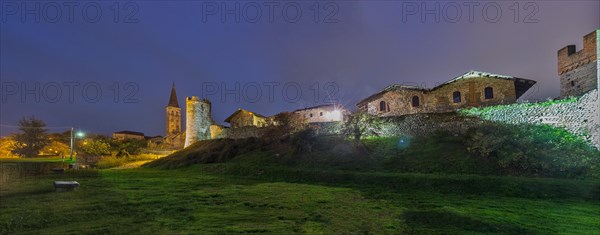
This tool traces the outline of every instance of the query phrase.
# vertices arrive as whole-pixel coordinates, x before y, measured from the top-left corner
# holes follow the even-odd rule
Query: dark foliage
[[[507,174],[514,175],[526,175],[556,177],[573,177],[598,173],[598,164],[600,153],[581,139],[565,130],[548,126],[518,125],[508,125],[489,123],[472,129],[468,132],[466,142],[467,150],[477,157],[485,158],[494,162]]]
[[[19,121],[19,127],[20,133],[15,134],[12,139],[16,142],[12,149],[12,153],[13,153],[22,157],[35,157],[39,154],[40,150],[47,146],[51,142],[47,135],[47,131],[45,123],[41,120],[34,117],[24,118]]]

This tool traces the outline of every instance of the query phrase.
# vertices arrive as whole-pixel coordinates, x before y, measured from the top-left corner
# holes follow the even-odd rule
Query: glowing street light
[[[85,137],[85,133],[81,131],[78,131],[76,134],[77,137],[81,138]]]
[[[74,129],[75,128],[71,127],[70,150],[70,161],[74,160],[73,159],[74,143],[75,136],[74,135]],[[85,136],[85,133],[81,131],[78,131],[76,134],[77,137],[82,138]]]

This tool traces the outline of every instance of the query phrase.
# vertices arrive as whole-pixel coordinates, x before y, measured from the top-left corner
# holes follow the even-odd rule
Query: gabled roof
[[[173,82],[171,91],[169,101],[168,106],[173,107],[179,107],[178,102],[178,101],[175,88],[174,82]]]
[[[224,120],[226,121],[224,122],[230,123],[230,120],[235,116],[242,112],[246,112],[251,114],[252,115],[263,118],[267,118],[266,117],[260,114],[243,109],[240,108],[232,114]]]
[[[491,78],[509,80],[514,81],[515,85],[516,96],[517,100],[520,97],[536,83],[536,81],[528,79],[510,76],[508,75],[503,75],[486,72],[472,70],[455,78],[451,80],[441,84],[435,87],[430,90],[431,91],[438,89],[446,85],[465,79],[481,77],[487,77]]]
[[[536,83],[536,81],[528,79],[515,77],[506,75],[503,75],[486,72],[472,70],[452,79],[433,88],[429,89],[422,88],[414,86],[396,85],[398,84],[391,85],[385,88],[381,91],[370,96],[360,101],[357,105],[359,106],[365,103],[377,98],[390,91],[405,90],[413,90],[427,92],[433,91],[442,87],[449,84],[465,79],[483,77],[487,77],[497,79],[501,79],[514,81],[515,85],[516,95],[517,100],[520,97]]]
[[[133,135],[144,136],[144,134],[140,132],[137,132],[124,130],[122,131],[112,133],[115,134],[124,134]]]
[[[345,109],[342,104],[336,103],[333,103],[329,104],[325,104],[309,107],[298,109],[291,112],[295,112],[307,110],[320,108],[329,107],[337,108],[341,109]]]
[[[360,101],[357,105],[362,105],[360,104],[365,103],[377,98],[390,91],[405,90],[425,91],[428,91],[428,89],[415,86],[402,85],[398,84],[394,84],[386,87],[382,90]]]

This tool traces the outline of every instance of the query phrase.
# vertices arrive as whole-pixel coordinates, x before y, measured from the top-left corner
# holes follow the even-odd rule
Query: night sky
[[[539,100],[560,95],[555,51],[571,43],[581,49],[583,35],[600,27],[600,1],[539,1],[526,7],[526,2],[519,2],[519,18],[515,24],[514,1],[497,1],[503,15],[494,18],[494,8],[487,8],[491,21],[482,16],[484,2],[474,8],[473,23],[467,15],[467,7],[458,1],[463,16],[456,23],[455,5],[446,6],[447,2],[428,1],[426,7],[445,6],[448,14],[438,14],[441,22],[435,22],[436,15],[430,15],[422,22],[420,12],[404,15],[416,2],[374,1],[355,1],[319,2],[319,15],[315,24],[313,1],[296,1],[303,14],[297,17],[289,5],[287,19],[282,13],[285,2],[277,2],[271,23],[265,2],[226,1],[231,9],[239,2],[242,13],[226,15],[225,22],[221,21],[220,8],[213,14],[204,14],[222,6],[221,2],[201,1],[155,1],[121,2],[117,8],[112,1],[97,1],[95,6],[87,6],[87,16],[82,15],[84,1],[74,8],[71,23],[65,2],[41,3],[39,13],[21,15],[21,3],[2,0],[0,68],[1,83],[0,136],[11,133],[21,117],[33,115],[44,120],[52,131],[64,131],[68,125],[89,132],[109,134],[114,131],[127,130],[143,132],[147,135],[165,135],[165,111],[172,82],[176,85],[180,106],[185,107],[185,96],[209,97],[213,104],[213,119],[219,123],[240,107],[266,115],[321,104],[333,99],[353,109],[358,101],[393,83],[432,87],[471,70],[476,70],[509,75],[536,80],[539,84],[522,97],[529,100]],[[261,8],[263,17],[252,23],[257,5]],[[94,10],[98,5],[103,12],[94,23]],[[61,18],[54,22],[56,8],[62,10]],[[27,1],[28,7],[35,9],[35,1]],[[216,92],[202,92],[211,88],[218,88]],[[222,98],[223,89],[232,90]],[[120,10],[115,24],[115,8]],[[102,93],[100,97],[95,91],[98,87]],[[70,86],[74,92],[69,98]],[[25,88],[33,91],[24,94]],[[297,88],[303,93],[298,97]]]

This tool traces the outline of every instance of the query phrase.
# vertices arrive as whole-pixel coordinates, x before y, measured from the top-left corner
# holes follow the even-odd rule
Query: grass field
[[[469,155],[460,139],[452,135],[436,138],[410,140],[414,143],[404,148],[398,148],[399,138],[378,138],[365,140],[363,150],[352,147],[351,143],[337,138],[322,138],[317,140],[309,152],[299,152],[292,142],[273,144],[257,139],[204,141],[171,155],[145,164],[137,158],[112,159],[105,165],[116,168],[98,170],[68,170],[62,175],[46,173],[61,162],[26,160],[0,163],[0,234],[237,234],[241,233],[264,234],[600,234],[600,180],[594,177],[560,178],[527,177],[508,174],[491,161]],[[54,180],[77,180],[82,186],[73,192],[56,193],[51,185]]]
[[[367,184],[340,177],[320,181],[317,177],[306,177],[302,184],[293,176],[281,175],[261,169],[239,169],[236,174],[233,165],[215,164],[168,170],[142,168],[122,170],[87,171],[62,175],[46,175],[26,178],[1,189],[0,234],[27,233],[48,234],[85,232],[89,234],[122,233],[221,233],[259,233],[282,234],[297,233],[320,234],[466,234],[599,234],[600,227],[600,201],[593,196],[598,194],[599,183],[594,181],[496,177],[413,174],[377,174],[341,172],[320,172],[334,178],[340,174],[386,179],[387,184]],[[52,182],[58,180],[76,180],[83,185],[75,192],[53,193]],[[513,195],[511,191],[487,191],[490,181],[501,187],[536,191],[521,197]],[[461,191],[465,184],[481,187],[481,191]],[[297,169],[295,175],[314,174]],[[447,187],[430,187],[437,184],[447,184]],[[395,188],[389,186],[396,181]]]

